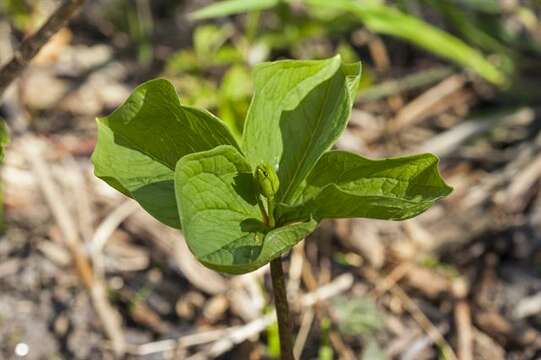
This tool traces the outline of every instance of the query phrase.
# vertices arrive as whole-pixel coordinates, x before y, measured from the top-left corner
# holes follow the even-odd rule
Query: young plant
[[[214,270],[231,274],[240,274],[250,272],[270,262],[283,358],[292,359],[291,333],[289,326],[287,300],[280,257],[314,230],[322,219],[356,217],[402,220],[415,216],[429,208],[435,201],[451,192],[438,173],[436,156],[428,154],[381,160],[370,160],[350,152],[329,150],[347,125],[361,73],[361,63],[343,64],[340,56],[325,60],[311,61],[287,60],[260,64],[253,70],[255,93],[248,111],[240,145],[220,119],[203,109],[182,105],[172,85],[164,79],[152,80],[137,87],[127,101],[109,116],[98,119],[98,141],[92,158],[97,176],[122,193],[136,200],[156,219],[183,232],[191,252],[204,265]]]

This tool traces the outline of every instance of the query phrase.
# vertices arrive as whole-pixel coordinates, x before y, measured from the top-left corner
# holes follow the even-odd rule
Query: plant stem
[[[289,315],[289,309],[285,284],[281,258],[279,257],[270,262],[272,284],[278,323],[280,343],[281,359],[284,360],[294,360],[293,351],[291,325]]]
[[[284,276],[281,258],[278,257],[270,262],[271,276],[279,332],[280,344],[281,360],[294,360],[292,340],[292,334],[288,302]],[[259,200],[259,205],[265,222],[272,230],[276,225],[274,217],[274,198],[267,198],[267,212],[261,202]]]
[[[262,215],[263,220],[265,224],[265,225],[269,226],[270,223],[269,218],[266,211],[265,207],[261,199],[258,199],[258,204],[260,211]]]
[[[274,217],[274,199],[268,199],[268,204],[267,202],[268,208],[268,224],[270,228],[274,228],[276,225]]]
[[[35,33],[23,40],[20,46],[15,52],[11,60],[0,69],[0,98],[9,85],[25,68],[32,59],[54,34],[58,32],[79,9],[84,4],[85,0],[64,0],[48,19],[42,27]]]

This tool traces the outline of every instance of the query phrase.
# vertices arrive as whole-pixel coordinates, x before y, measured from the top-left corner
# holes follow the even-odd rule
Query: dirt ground
[[[248,275],[227,277],[204,268],[190,255],[181,234],[155,221],[135,204],[93,176],[90,159],[96,140],[95,117],[109,113],[124,100],[138,83],[163,74],[166,59],[176,50],[191,47],[191,31],[196,24],[186,19],[186,13],[203,3],[194,1],[171,7],[166,0],[153,3],[152,57],[143,63],[132,35],[117,29],[99,13],[106,1],[92,2],[57,35],[5,95],[0,110],[12,132],[2,171],[5,221],[0,243],[0,359],[111,359],[123,351],[126,358],[163,359],[251,359],[272,358],[277,334],[273,319],[268,266]],[[439,154],[441,174],[454,189],[453,194],[417,218],[401,222],[354,219],[328,221],[287,256],[288,287],[297,337],[295,345],[303,359],[322,358],[322,353],[342,359],[541,359],[541,112],[541,91],[520,101],[477,78],[422,51],[386,38],[374,37],[384,53],[369,51],[374,42],[359,46],[362,60],[370,67],[388,66],[377,73],[379,85],[429,70],[443,69],[443,75],[416,87],[379,94],[359,95],[348,127],[337,146],[374,158],[424,151]],[[0,17],[0,49],[16,45],[25,33],[19,30],[7,31],[13,20]],[[541,82],[541,56],[536,56],[526,74],[530,83]],[[207,76],[218,78],[224,73],[219,69]]]

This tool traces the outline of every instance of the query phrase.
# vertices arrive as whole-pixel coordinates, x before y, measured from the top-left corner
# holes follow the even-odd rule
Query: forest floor
[[[348,127],[336,146],[378,158],[429,150],[441,157],[440,172],[455,192],[419,217],[399,223],[357,219],[324,222],[316,232],[292,250],[285,260],[296,336],[296,351],[304,359],[314,359],[331,349],[337,359],[394,359],[541,359],[541,103],[498,102],[499,92],[473,75],[444,65],[438,60],[415,49],[421,60],[392,64],[399,51],[377,38],[384,52],[371,52],[366,62],[380,71],[379,89],[390,88],[389,92],[359,95]],[[140,208],[93,176],[90,156],[96,142],[95,117],[107,114],[124,100],[138,83],[161,74],[165,60],[173,51],[190,45],[189,26],[179,25],[180,13],[155,15],[160,28],[152,38],[154,57],[149,65],[138,62],[125,33],[112,33],[108,24],[94,15],[97,1],[59,33],[4,96],[0,112],[11,128],[11,140],[2,169],[5,222],[0,244],[0,357],[36,359],[106,359],[123,350],[128,358],[163,359],[180,358],[269,359],[276,351],[277,330],[273,322],[268,266],[245,276],[226,277],[204,268],[192,258],[180,234],[155,221]],[[394,89],[389,83],[436,69],[434,79],[410,89]],[[75,264],[81,257],[90,268]],[[529,75],[541,80],[539,70]],[[0,17],[0,26],[9,26]]]

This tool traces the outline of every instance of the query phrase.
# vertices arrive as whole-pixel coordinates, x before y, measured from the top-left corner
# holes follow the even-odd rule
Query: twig
[[[92,208],[88,190],[86,186],[85,179],[83,175],[82,170],[75,160],[71,155],[68,155],[65,160],[65,164],[69,171],[65,171],[64,174],[63,179],[70,189],[75,195],[77,200],[76,205],[79,228],[84,241],[89,241],[93,232],[93,225],[94,221]]]
[[[241,343],[264,330],[277,319],[274,312],[258,318],[243,325],[221,330],[213,330],[191,334],[182,337],[177,340],[163,340],[141,345],[134,349],[129,349],[129,352],[134,355],[150,355],[155,353],[174,350],[180,348],[193,346],[215,341],[208,348],[196,354],[191,358],[204,358],[210,356],[217,357],[233,348],[237,344]],[[315,305],[317,302],[326,300],[342,293],[349,289],[353,283],[353,276],[350,274],[345,274],[336,278],[328,284],[300,297],[299,302],[303,308],[309,308]]]
[[[368,47],[372,58],[375,64],[376,68],[379,72],[387,72],[389,69],[391,64],[388,53],[387,49],[385,46],[385,44],[379,36],[371,34],[368,43]]]
[[[307,307],[316,305],[319,302],[334,296],[350,288],[353,284],[354,280],[353,275],[346,273],[336,278],[331,282],[325,285],[320,287],[313,291],[305,295],[300,299],[300,303],[302,307]]]
[[[493,339],[489,336],[483,332],[479,330],[474,327],[472,327],[474,337],[476,346],[477,346],[482,354],[488,354],[485,358],[493,360],[502,360],[506,359],[505,354],[505,350]]]
[[[158,249],[164,254],[174,256],[167,256],[173,268],[180,273],[192,284],[200,290],[208,294],[213,295],[224,293],[228,288],[228,282],[220,274],[205,267],[198,262],[188,248],[181,232],[167,227],[148,215],[145,211],[142,210],[137,212],[132,216],[126,219],[125,224],[131,232],[145,235],[152,240]]]
[[[529,203],[525,199],[525,195],[534,190],[534,186],[541,178],[541,156],[538,156],[531,161],[525,168],[520,170],[513,179],[505,194],[506,198],[506,202],[512,210],[517,212],[523,210],[522,207],[525,207]]]
[[[407,350],[403,352],[399,358],[402,360],[414,360],[418,359],[422,357],[422,353],[434,344],[434,338],[427,334],[422,335],[415,339],[414,340]],[[438,327],[438,331],[443,332],[450,330],[447,324],[444,324]],[[448,358],[442,355],[441,359],[446,359]]]
[[[432,152],[441,157],[444,157],[454,153],[459,146],[472,138],[483,134],[489,131],[495,127],[505,122],[522,121],[528,121],[534,118],[535,112],[530,108],[521,108],[519,109],[507,110],[502,112],[468,120],[458,125],[453,127],[449,130],[432,138],[414,151],[421,152]]]
[[[458,358],[461,360],[473,360],[473,339],[471,321],[471,315],[470,308],[468,304],[465,300],[460,300],[455,306],[454,313],[455,311],[455,321],[457,326],[458,336]]]
[[[422,331],[418,328],[408,329],[406,330],[405,326],[400,333],[400,335],[389,343],[387,345],[385,350],[386,358],[390,359],[394,359],[399,358],[398,355],[403,354],[411,343],[420,336],[422,335]]]
[[[389,130],[394,133],[406,127],[422,121],[433,107],[441,101],[464,86],[466,79],[464,75],[457,74],[451,76],[425,92],[405,106],[401,109],[394,119],[391,120],[389,124]]]
[[[303,270],[303,279],[306,285],[312,292],[300,299],[300,306],[316,306],[316,310],[328,316],[333,316],[328,306],[324,303],[320,304],[328,295],[336,292],[340,292],[340,288],[348,288],[352,286],[354,279],[352,275],[347,273],[340,276],[333,281],[321,287],[317,288],[317,282],[311,268],[310,262],[306,261]],[[329,334],[329,339],[333,347],[338,353],[340,359],[347,360],[355,359],[352,350],[348,348],[342,340],[339,333],[333,330],[331,330]]]
[[[168,351],[172,351],[178,348],[186,348],[192,346],[200,345],[219,340],[228,334],[229,329],[218,329],[186,335],[178,339],[166,339],[148,343],[138,346],[134,349],[129,350],[130,353],[137,356],[145,356]]]
[[[446,359],[453,360],[457,360],[457,356],[438,328],[431,322],[418,306],[404,291],[400,286],[396,285],[390,289],[390,292],[401,300],[412,317],[434,342],[439,345]]]
[[[164,239],[170,240],[174,257],[175,263],[187,280],[200,290],[213,295],[222,293],[226,291],[228,287],[227,283],[221,275],[205,267],[198,262],[190,251],[183,236],[180,232],[169,229],[164,233],[168,235]],[[160,241],[160,237],[155,237],[156,241]]]
[[[102,279],[94,274],[90,263],[83,250],[84,246],[81,240],[75,223],[57,186],[54,182],[48,167],[41,155],[44,147],[39,140],[29,137],[23,147],[27,159],[30,163],[38,181],[41,189],[57,223],[62,232],[64,241],[74,261],[74,265],[90,295],[95,309],[101,321],[105,331],[112,343],[114,353],[118,356],[124,355],[126,345],[120,321],[120,316],[108,301],[105,286]]]
[[[289,309],[283,270],[281,258],[278,257],[270,262],[272,284],[276,310],[278,322],[280,343],[281,355],[281,360],[294,360],[293,354],[292,335],[292,331],[289,313]]]
[[[395,283],[390,288],[389,286],[388,291],[403,302],[407,311],[409,312],[412,317],[434,342],[439,345],[447,359],[453,360],[457,360],[457,357],[452,348],[445,339],[439,330],[427,317],[418,306],[399,285]],[[369,281],[374,284],[378,284],[382,281],[377,274],[373,271],[366,269],[363,273]]]
[[[302,318],[301,323],[300,329],[297,335],[293,350],[295,359],[301,359],[302,352],[311,329],[315,315],[314,311],[311,308],[304,313]]]
[[[329,333],[329,339],[332,346],[338,353],[339,359],[344,360],[355,360],[356,358],[353,352],[345,343],[339,333],[335,330],[331,329]]]
[[[254,335],[259,333],[265,329],[276,320],[276,313],[272,311],[272,313],[257,319],[243,326],[238,327],[234,329],[224,338],[212,344],[207,351],[204,351],[204,355],[215,358],[229,350],[235,345],[240,344]],[[284,355],[282,352],[282,359]]]
[[[100,255],[107,241],[120,224],[129,216],[139,209],[138,204],[131,199],[127,200],[110,213],[101,223],[96,229],[90,242],[92,257],[94,263],[94,267],[97,272],[103,273],[104,267]]]
[[[292,249],[291,254],[289,270],[288,277],[287,292],[291,298],[295,298],[299,291],[303,265],[304,261],[304,243],[302,242],[296,246]]]
[[[57,223],[63,233],[65,244],[73,257],[74,264],[86,287],[90,289],[92,287],[94,279],[90,263],[82,250],[84,247],[80,239],[76,225],[64,200],[62,194],[54,182],[48,167],[41,155],[44,147],[42,143],[30,136],[22,147],[23,148],[35,174],[41,189]]]
[[[100,224],[96,229],[91,240],[90,245],[92,247],[92,251],[102,251],[108,239],[119,225],[130,215],[140,208],[133,200],[130,199],[125,201],[113,210]]]
[[[0,69],[0,99],[6,89],[15,78],[18,77],[28,64],[53,35],[61,29],[80,7],[84,4],[85,0],[66,0],[59,6],[37,32],[25,39],[14,53],[12,59]]]
[[[266,299],[263,293],[260,280],[268,270],[268,265],[253,272],[236,277],[231,280],[232,289],[226,292],[231,304],[231,311],[235,314],[239,316],[245,321],[250,321],[261,316],[263,310],[266,304]]]
[[[468,293],[468,287],[464,279],[458,278],[453,284],[452,288],[454,297],[456,298],[456,303],[454,307],[454,315],[458,336],[458,356],[459,360],[473,360],[473,333],[471,319],[471,310],[466,298]]]
[[[216,357],[231,349],[234,345],[242,342],[256,334],[262,331],[276,319],[275,313],[272,313],[249,323],[239,328],[238,331],[233,331],[231,335],[221,340],[210,348],[213,351],[205,351],[204,355]],[[345,291],[351,287],[353,283],[353,276],[350,274],[345,274],[338,277],[330,283],[315,290],[305,295],[300,298],[300,303],[305,308],[314,306],[317,302],[326,300],[339,294]],[[240,328],[243,328],[242,332]]]
[[[112,349],[115,354],[120,358],[123,356],[126,350],[126,342],[122,326],[120,315],[114,307],[109,303],[107,291],[104,282],[100,280],[95,280],[91,289],[89,289],[92,301],[97,314],[101,321],[107,336],[111,341]]]
[[[411,268],[411,263],[404,262],[394,268],[382,281],[378,281],[376,286],[371,291],[369,295],[377,297],[384,293],[388,291],[395,285],[404,277],[407,275]]]
[[[453,73],[453,69],[450,67],[437,67],[430,69],[421,71],[398,79],[394,79],[383,82],[367,89],[359,94],[359,101],[366,102],[375,101],[385,97],[397,94],[406,91],[429,85],[433,83],[441,80],[449,76]]]

